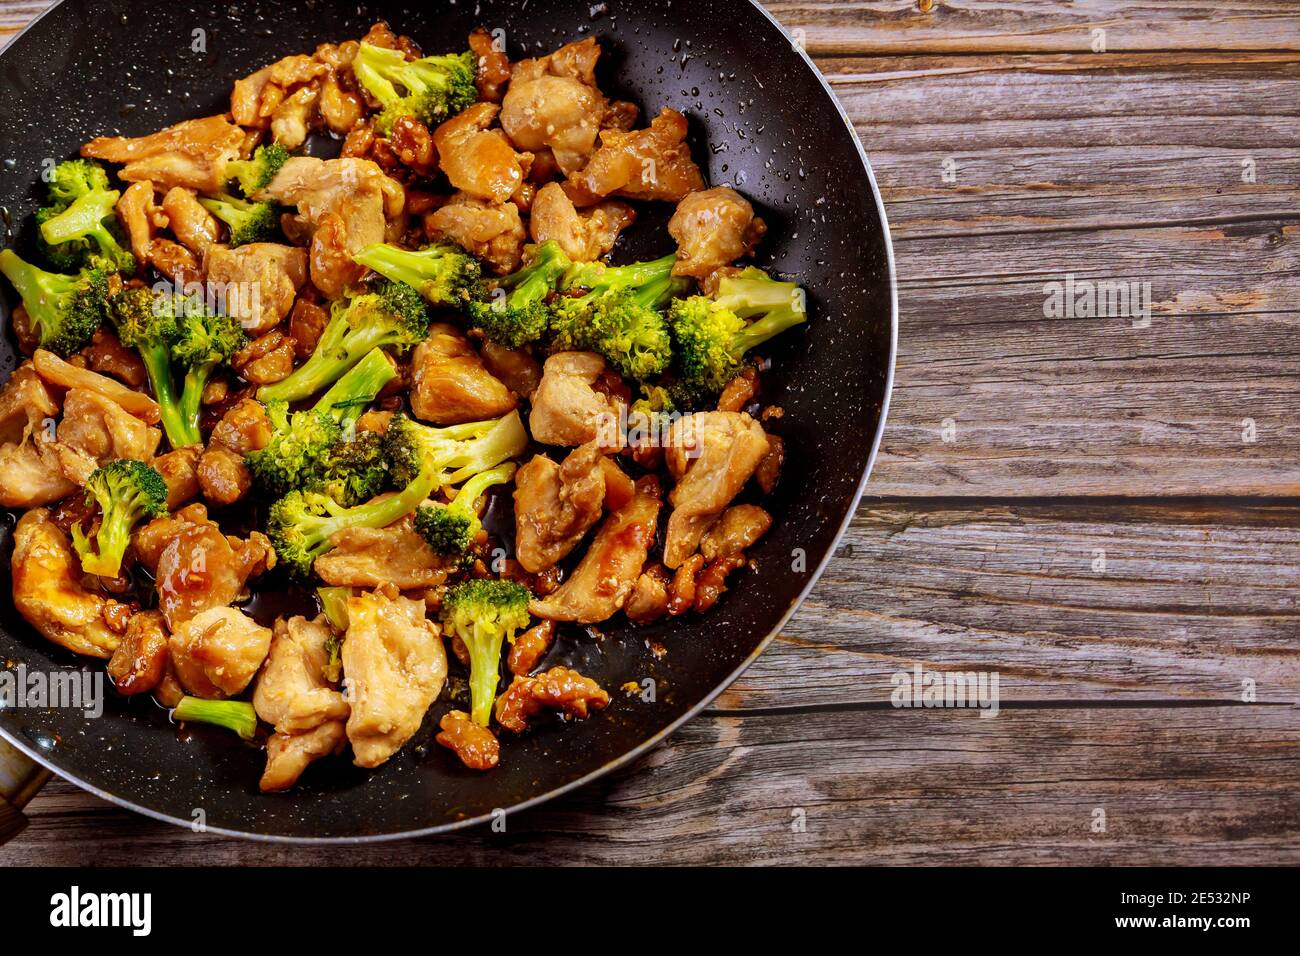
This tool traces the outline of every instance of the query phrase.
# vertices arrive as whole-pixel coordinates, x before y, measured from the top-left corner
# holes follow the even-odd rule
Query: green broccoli
[[[198,443],[202,440],[196,422],[191,423],[181,408],[180,395],[175,386],[171,367],[172,349],[177,337],[176,319],[170,300],[142,286],[122,288],[108,300],[108,314],[122,344],[137,350],[143,361],[155,398],[159,405],[162,426],[172,448],[179,448]]]
[[[348,602],[353,594],[353,588],[344,586],[316,588],[321,607],[330,625],[332,632],[325,642],[326,659],[321,666],[321,675],[324,680],[332,684],[337,684],[342,676],[341,651],[349,623]]]
[[[506,463],[474,475],[463,484],[450,504],[422,505],[417,509],[414,522],[416,531],[427,541],[435,553],[449,557],[459,557],[466,554],[481,529],[481,523],[474,507],[477,500],[489,487],[506,483],[514,476],[515,468],[514,463]]]
[[[671,358],[671,342],[666,321],[659,311],[675,295],[686,289],[686,280],[672,278],[671,270],[677,257],[671,254],[658,259],[619,267],[607,267],[600,263],[576,263],[567,270],[561,281],[561,289],[567,292],[552,302],[550,320],[552,351],[580,350],[598,352],[625,376],[639,382],[658,374],[666,368]],[[571,294],[580,289],[588,290],[580,295]]]
[[[698,295],[674,301],[669,309],[669,320],[678,361],[678,379],[674,386],[674,395],[684,405],[697,405],[718,393],[739,372],[745,352],[789,328],[807,320],[803,291],[796,283],[773,280],[761,270],[751,267],[734,276],[722,278],[714,298]]]
[[[397,487],[404,487],[432,461],[439,475],[435,487],[458,483],[523,453],[529,441],[518,412],[512,412],[498,419],[441,427],[422,424],[402,415],[395,416],[390,423],[385,439],[390,474]]]
[[[228,162],[224,169],[226,181],[233,180],[237,181],[244,196],[250,198],[270,183],[289,158],[289,152],[281,144],[274,143],[258,146],[249,160],[239,160]]]
[[[245,740],[253,740],[256,735],[258,723],[255,707],[250,702],[231,700],[211,700],[190,696],[183,696],[171,713],[173,720],[183,722],[200,722],[223,727],[234,732]]]
[[[460,638],[469,653],[470,661],[471,719],[481,726],[488,726],[500,674],[500,662],[503,645],[508,641],[513,643],[516,633],[528,625],[530,592],[520,584],[504,580],[476,579],[453,586],[447,590],[442,606],[444,633]]]
[[[166,513],[167,487],[161,474],[143,462],[119,458],[93,471],[85,484],[86,504],[98,503],[101,521],[93,545],[77,522],[71,529],[73,545],[80,558],[83,572],[114,579],[120,574],[122,560],[134,526],[141,521]]]
[[[114,212],[120,193],[110,188],[107,173],[99,165],[83,160],[71,160],[54,167],[49,189],[48,204],[37,210],[38,242],[47,259],[57,268],[64,271],[74,271],[84,266],[99,268],[106,272],[135,273],[137,265],[134,255],[122,246],[122,236]]]
[[[354,261],[395,282],[410,286],[434,306],[462,306],[482,297],[481,267],[477,260],[452,243],[438,243],[413,252],[390,244],[379,243],[366,246],[353,256]]]
[[[488,339],[503,345],[517,348],[542,338],[547,329],[549,313],[546,302],[560,276],[573,264],[555,240],[548,240],[537,247],[533,260],[529,265],[496,281],[496,290],[488,302],[469,302],[469,312],[473,325],[481,329]]]
[[[74,276],[46,272],[26,262],[10,249],[0,250],[0,271],[11,282],[21,299],[41,347],[66,357],[79,351],[87,345],[102,323],[105,313],[108,295],[107,275],[99,268],[86,268]]]
[[[269,241],[275,233],[277,226],[276,206],[268,201],[254,202],[227,195],[212,196],[200,196],[198,202],[227,226],[229,246],[236,247],[250,243]]]
[[[376,46],[362,42],[351,66],[362,86],[381,104],[382,111],[375,121],[375,129],[386,135],[391,131],[394,121],[403,116],[414,116],[430,129],[474,103],[478,97],[475,81],[477,60],[472,52],[425,57],[409,62],[401,51]]]
[[[176,336],[171,345],[171,354],[185,370],[179,401],[180,413],[191,445],[202,440],[199,428],[200,405],[203,392],[212,375],[220,365],[228,363],[235,354],[246,345],[247,339],[238,320],[226,314],[214,313],[197,302],[189,302],[175,321]]]
[[[246,455],[248,468],[261,487],[277,496],[294,489],[330,492],[345,505],[374,496],[384,483],[386,460],[378,439],[349,438],[357,417],[397,373],[382,352],[374,350],[339,379],[312,408],[290,412],[286,401],[271,401],[264,404],[272,424],[272,437],[267,445]]]
[[[414,289],[398,281],[383,281],[374,290],[354,298],[346,305],[337,303],[312,355],[284,380],[260,387],[256,396],[263,401],[295,401],[307,398],[336,381],[373,350],[386,346],[406,349],[422,341],[427,334],[430,320],[426,306]]]

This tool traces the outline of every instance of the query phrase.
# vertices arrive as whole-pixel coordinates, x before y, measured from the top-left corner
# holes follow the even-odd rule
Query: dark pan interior
[[[732,579],[736,586],[710,615],[642,629],[612,626],[601,636],[570,634],[557,646],[550,663],[572,663],[614,692],[610,708],[582,724],[548,727],[504,743],[502,767],[486,775],[466,771],[432,739],[447,701],[437,702],[416,738],[386,766],[368,773],[339,760],[315,764],[291,794],[265,797],[256,791],[262,757],[224,732],[201,727],[180,739],[153,703],[110,696],[103,717],[89,721],[77,710],[11,710],[0,713],[0,731],[67,777],[139,810],[188,824],[200,809],[210,830],[293,838],[360,838],[441,828],[544,797],[627,756],[718,693],[786,618],[830,552],[856,499],[881,428],[891,369],[894,323],[888,238],[875,188],[851,130],[817,75],[771,20],[748,0],[695,0],[668,5],[570,0],[418,4],[295,2],[181,5],[153,0],[65,0],[0,55],[0,202],[20,252],[31,253],[31,215],[39,197],[42,162],[68,157],[94,135],[141,135],[182,119],[226,111],[232,81],[282,56],[360,35],[379,17],[432,52],[461,48],[474,25],[503,28],[512,59],[544,52],[593,32],[603,42],[602,88],[639,103],[649,115],[668,105],[691,117],[695,155],[713,184],[731,183],[752,199],[770,226],[758,262],[800,279],[809,291],[811,324],[780,338],[763,395],[786,409],[769,427],[784,437],[788,453],[784,479],[770,506],[778,518],[774,530],[752,553],[759,571]],[[0,663],[36,669],[103,666],[67,654],[36,635],[14,611],[6,585],[0,611]],[[626,257],[669,251],[663,216],[648,216],[620,254]],[[649,678],[657,683],[653,704],[617,691],[621,684]],[[11,335],[0,342],[0,368],[6,376],[16,363]],[[658,661],[647,647],[654,641],[668,650]],[[207,52],[192,50],[201,35]]]

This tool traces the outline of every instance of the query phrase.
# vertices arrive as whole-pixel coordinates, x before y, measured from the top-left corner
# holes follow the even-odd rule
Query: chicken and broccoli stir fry
[[[18,295],[10,324],[25,358],[0,390],[0,504],[18,513],[12,561],[14,605],[41,635],[73,652],[103,659],[118,693],[151,695],[178,720],[221,726],[264,749],[263,791],[291,788],[311,762],[349,750],[356,766],[379,767],[415,735],[436,701],[449,701],[435,737],[469,768],[490,770],[535,719],[581,720],[611,704],[609,690],[549,657],[567,628],[576,640],[603,639],[592,627],[620,616],[632,626],[709,610],[749,564],[746,553],[773,524],[761,501],[776,485],[785,451],[773,428],[784,412],[759,400],[766,342],[807,319],[802,290],[747,263],[766,228],[747,199],[728,186],[709,187],[686,142],[686,118],[669,108],[644,122],[634,104],[609,99],[596,84],[599,43],[591,37],[513,64],[481,28],[465,50],[428,55],[380,22],[364,38],[285,57],[234,83],[228,114],[192,119],[141,138],[97,137],[48,175],[31,255],[0,250],[0,270]],[[616,264],[619,236],[652,202],[673,204],[662,257]],[[252,598],[260,591],[305,594],[304,613],[267,616]],[[336,144],[336,159],[307,153],[308,141]]]

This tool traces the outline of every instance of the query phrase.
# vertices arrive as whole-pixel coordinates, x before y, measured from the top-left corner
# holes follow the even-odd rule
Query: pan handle
[[[50,772],[0,737],[0,845],[6,843],[24,829],[28,822],[22,810],[50,777]]]

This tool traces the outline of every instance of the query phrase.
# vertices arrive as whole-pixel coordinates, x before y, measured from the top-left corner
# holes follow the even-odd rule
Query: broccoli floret
[[[520,584],[503,580],[477,579],[448,588],[442,604],[444,632],[461,639],[470,656],[471,719],[482,727],[488,725],[499,679],[501,651],[506,640],[513,643],[516,633],[528,625],[530,592]]]
[[[135,272],[137,263],[131,252],[124,248],[114,209],[120,193],[109,188],[108,176],[101,166],[83,160],[71,160],[54,167],[49,188],[47,205],[37,209],[38,239],[42,252],[57,269],[72,272],[84,266],[99,268],[107,272]]]
[[[229,362],[233,355],[245,346],[247,339],[238,320],[226,314],[214,313],[196,303],[191,303],[176,320],[176,337],[172,345],[172,355],[185,370],[179,401],[180,411],[191,444],[202,440],[199,425],[200,405],[203,392],[212,375],[220,365]]]
[[[384,281],[374,291],[355,297],[346,305],[337,303],[312,355],[298,368],[283,380],[260,388],[256,396],[263,401],[296,401],[309,397],[339,379],[371,351],[386,346],[407,349],[426,338],[430,319],[426,306],[412,288],[395,281]]]
[[[342,676],[341,651],[349,623],[348,602],[353,594],[353,588],[344,586],[333,586],[329,587],[318,587],[316,591],[323,611],[330,625],[332,633],[325,639],[324,648],[326,657],[321,666],[321,677],[330,684],[337,684]]]
[[[678,362],[678,380],[673,393],[685,405],[696,405],[719,392],[739,370],[746,352],[788,328],[807,321],[803,292],[796,283],[773,280],[759,269],[751,267],[732,277],[722,278],[715,297],[694,296],[674,301],[668,313]]]
[[[475,81],[476,58],[472,52],[425,57],[409,62],[401,51],[362,43],[352,65],[355,75],[364,87],[381,105],[382,111],[375,121],[376,130],[386,135],[391,131],[394,120],[404,116],[414,116],[431,129],[475,102],[478,97]]]
[[[93,471],[85,484],[86,504],[97,503],[100,511],[100,524],[93,543],[84,533],[79,522],[71,527],[73,545],[80,558],[83,571],[109,578],[117,578],[132,529],[140,521],[166,513],[167,487],[161,474],[143,462],[119,458]]]
[[[267,241],[275,234],[277,223],[275,204],[268,201],[254,202],[226,195],[212,197],[199,197],[199,203],[225,224],[228,230],[229,246],[236,247],[250,243]]]
[[[254,705],[246,701],[224,700],[211,700],[190,696],[183,696],[171,713],[173,720],[183,722],[201,722],[223,727],[236,733],[245,740],[253,740],[256,734],[258,722]]]
[[[523,453],[529,441],[518,412],[512,412],[498,419],[441,427],[425,425],[399,414],[392,419],[385,437],[385,444],[391,476],[398,487],[402,487],[431,462],[438,473],[437,487],[447,484],[456,484]]]
[[[492,297],[486,302],[475,301],[469,304],[469,312],[472,322],[490,341],[517,348],[542,338],[548,328],[549,311],[544,301],[552,293],[558,279],[573,264],[556,241],[550,239],[538,246],[533,260],[528,266],[498,280]]]
[[[508,482],[516,472],[514,464],[506,463],[473,476],[463,484],[450,504],[423,505],[417,509],[414,523],[416,531],[427,541],[434,552],[447,557],[459,557],[466,554],[481,529],[481,523],[474,506],[477,500],[489,487]]]
[[[438,243],[413,252],[390,244],[379,243],[366,246],[353,256],[354,261],[393,281],[413,288],[430,303],[436,306],[462,306],[482,297],[481,267],[477,260],[452,243]]]
[[[198,443],[202,439],[195,422],[192,426],[181,409],[179,393],[174,383],[171,365],[172,348],[177,336],[176,320],[169,298],[155,295],[148,287],[123,287],[108,300],[108,314],[122,344],[137,350],[143,361],[155,399],[159,403],[161,422],[171,448],[179,448]]]
[[[272,437],[267,445],[245,456],[250,472],[263,488],[277,496],[294,489],[325,491],[341,503],[349,505],[377,494],[386,478],[386,457],[379,437],[350,436],[357,417],[397,373],[383,353],[375,350],[341,377],[312,408],[290,413],[286,402],[272,401],[265,404],[272,426]]]
[[[86,268],[74,276],[46,272],[26,262],[10,249],[0,250],[0,271],[10,281],[21,298],[41,347],[66,357],[84,348],[102,323],[107,305],[108,285],[106,273],[96,268]]]
[[[671,357],[671,342],[666,321],[659,311],[673,296],[685,290],[687,281],[670,276],[676,257],[670,254],[659,259],[618,267],[606,267],[599,263],[576,263],[569,268],[561,281],[562,288],[569,292],[586,289],[583,295],[563,295],[551,304],[551,335],[551,351],[588,350],[600,353],[625,376],[639,382],[658,374],[666,368]]]
[[[430,465],[409,484],[395,495],[351,507],[344,507],[328,494],[318,491],[291,491],[271,506],[267,532],[281,562],[293,577],[309,578],[315,559],[330,550],[332,537],[339,531],[352,527],[380,528],[389,525],[415,510],[438,484],[438,470]]]
[[[271,182],[289,157],[288,150],[277,142],[266,145],[258,146],[249,160],[239,160],[228,162],[224,170],[226,179],[237,181],[244,196],[251,198]]]

